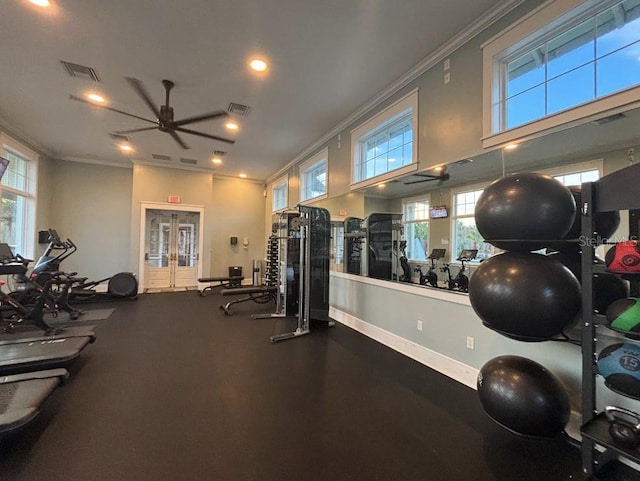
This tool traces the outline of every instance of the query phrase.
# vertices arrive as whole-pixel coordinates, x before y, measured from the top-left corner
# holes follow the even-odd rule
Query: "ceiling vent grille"
[[[113,140],[121,142],[130,142],[130,138],[128,136],[120,134],[113,133],[109,133],[109,135]]]
[[[248,116],[252,109],[252,107],[245,105],[237,103],[231,102],[228,107],[227,111],[230,113],[235,114],[241,116]]]
[[[221,157],[226,155],[227,153],[226,151],[216,150],[214,150],[213,153],[214,156],[218,156]]]
[[[153,154],[152,153],[152,158],[156,160],[160,160],[169,161],[171,160],[171,157],[169,155]]]
[[[197,165],[197,161],[196,159],[180,158],[180,162],[193,165]]]
[[[622,113],[619,113],[606,117],[593,121],[593,123],[598,125],[602,125],[627,117]]]
[[[93,68],[77,64],[64,61],[61,61],[65,69],[70,76],[73,77],[95,82],[100,83],[101,81],[97,73]]]

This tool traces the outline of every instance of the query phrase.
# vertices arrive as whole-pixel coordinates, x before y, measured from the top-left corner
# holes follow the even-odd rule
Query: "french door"
[[[178,208],[167,206],[157,206],[147,204],[143,209],[144,234],[143,239],[143,269],[144,289],[170,289],[197,288],[197,280],[200,276],[201,268],[200,253],[202,242],[202,221],[203,213],[201,209],[193,210],[183,210],[183,205]]]

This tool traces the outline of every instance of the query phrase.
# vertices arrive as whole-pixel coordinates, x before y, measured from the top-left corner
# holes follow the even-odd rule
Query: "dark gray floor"
[[[229,300],[213,293],[202,299],[194,292],[142,295],[137,301],[118,302],[110,319],[96,322],[97,342],[87,348],[71,368],[71,379],[44,404],[42,415],[15,439],[0,446],[0,480],[5,481],[112,481],[145,480],[290,481],[306,480],[455,481],[559,480],[582,479],[578,450],[561,440],[535,441],[514,437],[490,421],[482,411],[475,392],[343,326],[317,330],[311,335],[271,345],[268,336],[289,330],[293,325],[283,319],[251,320],[249,313],[273,311],[273,305],[244,304],[233,306],[234,316],[225,317],[217,306]]]

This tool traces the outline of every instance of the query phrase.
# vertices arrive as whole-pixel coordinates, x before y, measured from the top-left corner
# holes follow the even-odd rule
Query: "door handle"
[[[145,252],[144,259],[146,261],[150,260],[149,259],[149,253]]]

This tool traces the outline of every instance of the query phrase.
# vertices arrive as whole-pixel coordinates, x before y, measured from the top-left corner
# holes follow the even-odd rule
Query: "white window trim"
[[[600,158],[597,159],[566,165],[538,171],[540,173],[553,177],[561,175],[565,175],[587,171],[594,170],[598,170],[600,178],[604,175],[603,168],[604,170],[604,159]]]
[[[284,211],[288,208],[289,192],[289,181],[288,174],[285,175],[277,179],[272,183],[271,190],[271,205],[273,213],[278,212]],[[275,191],[277,189],[282,185],[286,185],[285,190],[285,204],[282,208],[274,209]]]
[[[499,92],[500,62],[511,53],[521,48],[523,44],[532,41],[529,37],[537,33],[543,36],[551,33],[565,22],[563,16],[575,9],[575,16],[584,16],[596,6],[601,8],[618,0],[597,1],[593,0],[550,0],[489,40],[482,45],[483,55],[483,127],[482,148],[490,148],[516,141],[521,142],[584,124],[594,120],[640,107],[640,86],[626,89],[578,106],[553,114],[532,122],[497,133],[493,133],[493,127],[496,117],[493,99]]]
[[[418,161],[417,157],[418,147],[418,89],[414,89],[398,100],[355,128],[350,132],[351,138],[351,170],[350,172],[351,190],[356,190],[390,180],[405,175],[418,169]],[[412,156],[412,164],[402,167],[378,176],[356,182],[354,182],[355,166],[359,154],[358,143],[361,138],[373,130],[381,128],[386,124],[392,122],[396,116],[410,108],[412,109],[412,127],[413,133]]]
[[[300,191],[299,194],[301,204],[306,204],[325,199],[328,197],[329,175],[328,148],[324,148],[299,166]],[[304,175],[310,168],[324,160],[325,164],[325,174],[326,176],[325,193],[320,195],[303,200],[303,194],[305,187]]]
[[[404,214],[405,204],[411,203],[419,201],[426,201],[430,207],[432,206],[431,199],[431,193],[424,193],[426,194],[412,196],[412,197],[402,199],[403,226],[408,223],[427,222],[429,223],[428,232],[428,238],[431,242],[431,219],[428,212],[427,214],[427,218],[413,221],[404,221]],[[414,259],[409,258],[408,261],[414,261]],[[426,255],[429,255],[428,251]],[[419,260],[415,260],[416,262]]]
[[[29,160],[26,191],[17,191],[9,187],[1,187],[7,191],[25,195],[28,200],[26,207],[27,210],[26,215],[27,226],[24,239],[25,247],[25,252],[19,253],[25,257],[33,258],[35,254],[36,232],[36,204],[38,176],[38,167],[40,156],[37,152],[31,149],[4,133],[0,131],[0,155],[4,149],[16,152],[16,154]]]

